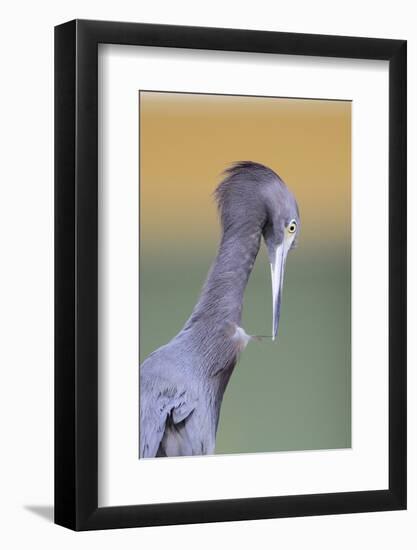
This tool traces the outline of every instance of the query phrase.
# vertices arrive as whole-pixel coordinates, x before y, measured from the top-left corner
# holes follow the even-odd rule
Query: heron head
[[[252,232],[254,227],[261,229],[266,245],[271,266],[273,314],[272,327],[272,338],[275,339],[277,334],[281,307],[281,300],[286,260],[289,251],[295,246],[300,227],[300,218],[297,204],[293,195],[279,176],[271,169],[261,164],[250,161],[244,161],[233,164],[226,172],[226,177],[218,187],[215,193],[220,209],[222,224],[224,231],[241,231]]]
[[[266,190],[266,196],[267,216],[263,231],[263,235],[267,249],[271,268],[272,296],[272,339],[274,340],[277,335],[280,316],[283,285],[286,262],[287,256],[289,251],[296,246],[297,239],[300,227],[300,220],[298,207],[295,199],[293,195],[279,177],[274,182],[270,184]]]

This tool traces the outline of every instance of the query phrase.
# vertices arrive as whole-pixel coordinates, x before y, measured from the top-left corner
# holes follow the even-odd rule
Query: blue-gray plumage
[[[140,457],[201,455],[214,453],[216,434],[223,395],[239,356],[251,338],[240,326],[244,291],[263,237],[266,244],[271,265],[273,310],[272,337],[276,337],[280,312],[285,263],[288,251],[294,246],[300,223],[298,208],[294,197],[277,174],[263,165],[248,161],[236,163],[225,172],[225,178],[215,191],[222,227],[222,236],[218,252],[193,312],[183,328],[172,340],[149,355],[140,367]]]

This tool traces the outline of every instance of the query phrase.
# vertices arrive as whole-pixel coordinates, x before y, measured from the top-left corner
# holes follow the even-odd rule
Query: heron
[[[263,238],[271,267],[272,295],[272,339],[276,340],[281,309],[281,301],[287,253],[295,246],[300,225],[299,210],[294,196],[277,173],[268,167],[250,160],[232,164],[224,173],[224,177],[215,191],[222,231],[218,251],[193,311],[182,329],[173,339],[149,355],[140,366],[139,458],[214,454],[221,406],[225,390],[241,353],[253,338],[240,326],[244,292]]]

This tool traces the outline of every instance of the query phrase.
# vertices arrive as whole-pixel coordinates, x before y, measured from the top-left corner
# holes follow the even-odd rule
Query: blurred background
[[[285,278],[278,341],[273,343],[270,338],[249,344],[235,369],[224,397],[217,437],[216,453],[233,453],[343,448],[351,446],[351,286],[350,220],[351,206],[351,102],[339,101],[189,94],[141,91],[139,98],[140,127],[140,361],[179,332],[192,310],[217,249],[220,232],[213,192],[221,179],[223,170],[234,161],[251,160],[265,164],[277,172],[296,196],[300,210],[301,228],[297,247],[288,257]],[[245,296],[242,325],[249,334],[270,335],[272,317],[270,271],[265,248],[262,244]]]

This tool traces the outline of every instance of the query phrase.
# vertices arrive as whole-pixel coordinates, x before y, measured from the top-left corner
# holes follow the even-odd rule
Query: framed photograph
[[[406,41],[395,40],[77,20],[55,28],[55,523],[76,530],[83,530],[393,510],[406,508]]]

